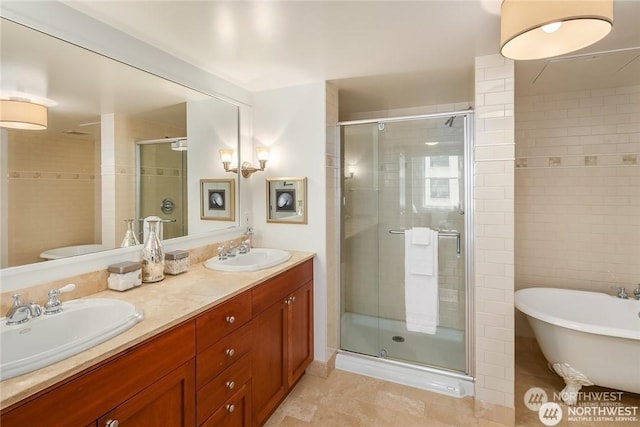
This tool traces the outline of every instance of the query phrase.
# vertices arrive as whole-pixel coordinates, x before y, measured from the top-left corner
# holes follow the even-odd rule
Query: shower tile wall
[[[8,130],[7,167],[7,210],[8,240],[7,253],[8,265],[2,267],[28,264],[42,261],[39,255],[42,251],[57,247],[94,242],[94,217],[96,213],[96,204],[86,202],[95,199],[96,180],[99,188],[99,159],[95,157],[94,137],[75,137],[63,135],[52,135],[41,132],[18,131]]]
[[[518,97],[516,103],[516,288],[539,286],[584,289],[610,293],[610,285],[626,286],[629,291],[640,283],[640,86],[628,86],[530,97]],[[519,318],[517,334],[530,335],[528,325]]]

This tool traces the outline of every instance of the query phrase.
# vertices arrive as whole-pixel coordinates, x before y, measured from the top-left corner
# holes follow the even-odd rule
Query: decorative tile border
[[[54,172],[23,171],[11,171],[9,174],[9,180],[95,180],[95,174],[66,173]]]
[[[517,157],[515,163],[516,169],[548,168],[567,167],[604,167],[627,166],[635,166],[640,164],[640,154],[632,153],[617,153],[613,154],[581,155],[545,156]]]

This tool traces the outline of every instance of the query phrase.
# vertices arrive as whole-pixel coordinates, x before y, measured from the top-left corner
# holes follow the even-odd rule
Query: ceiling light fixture
[[[552,57],[582,49],[604,38],[612,30],[613,16],[613,0],[583,0],[577,1],[555,0],[503,0],[501,10],[501,52],[503,56],[516,60],[532,60]]]
[[[48,121],[47,118],[47,107],[42,105],[30,102],[26,100],[10,99],[2,99],[0,102],[0,127],[25,130],[43,130],[47,128]]]

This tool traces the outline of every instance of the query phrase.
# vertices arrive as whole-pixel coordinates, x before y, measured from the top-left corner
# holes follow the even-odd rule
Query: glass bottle
[[[128,219],[124,221],[127,223],[127,229],[121,244],[121,247],[126,247],[138,245],[139,243],[134,230],[134,219]]]
[[[158,227],[161,221],[157,220],[148,220],[149,228],[149,232],[142,251],[142,282],[148,283],[162,281],[164,277],[165,258],[163,249],[159,239],[158,238]]]

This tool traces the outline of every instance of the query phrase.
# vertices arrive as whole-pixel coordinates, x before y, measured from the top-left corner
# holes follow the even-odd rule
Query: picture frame
[[[266,179],[267,222],[272,223],[303,224],[307,224],[307,177],[279,177]]]
[[[235,221],[235,181],[232,179],[200,179],[200,190],[201,196],[200,200],[201,210],[201,214],[200,218],[203,220],[226,221]]]

